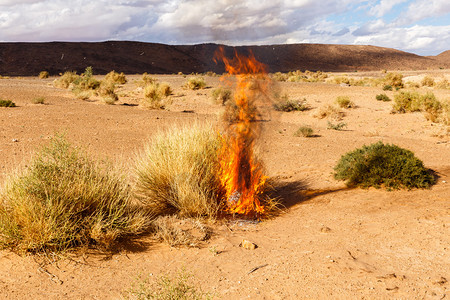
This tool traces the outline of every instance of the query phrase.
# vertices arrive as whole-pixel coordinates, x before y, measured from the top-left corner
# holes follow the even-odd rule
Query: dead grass
[[[206,87],[206,83],[203,77],[201,77],[195,76],[197,77],[192,77],[188,78],[188,79],[184,86],[185,88],[193,90],[203,89]]]
[[[313,117],[315,117],[321,119],[326,118],[330,118],[338,121],[342,120],[345,115],[345,113],[343,112],[337,107],[333,105],[327,104],[328,105],[321,106],[318,110],[313,113]]]
[[[220,141],[218,133],[209,125],[202,125],[196,124],[192,127],[176,128],[159,134],[146,145],[144,150],[136,160],[136,194],[139,200],[155,215],[161,215],[174,212],[183,217],[196,217],[205,216],[215,218],[219,209],[221,186],[218,177],[219,171],[218,152]]]
[[[44,79],[49,78],[49,72],[45,71],[41,71],[38,76],[39,79]]]
[[[144,89],[144,98],[139,102],[143,107],[151,109],[164,109],[168,103],[170,105],[170,98],[167,98],[173,93],[169,85],[164,83],[162,84],[154,82],[153,84],[147,85]]]
[[[118,72],[112,71],[106,75],[104,80],[107,81],[117,84],[125,84],[127,83],[127,79],[123,72],[119,74]]]
[[[147,216],[133,206],[130,196],[130,189],[123,175],[109,164],[96,162],[91,159],[83,152],[70,146],[63,137],[58,136],[52,139],[51,143],[40,150],[25,169],[10,177],[0,195],[0,245],[22,252],[59,251],[76,246],[86,245],[108,248],[112,246],[117,239],[123,236],[137,234],[146,230],[149,223]]]

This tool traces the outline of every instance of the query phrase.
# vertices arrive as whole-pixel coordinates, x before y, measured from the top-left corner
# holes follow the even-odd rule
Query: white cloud
[[[274,0],[270,1],[250,0],[121,0],[113,1],[99,0],[0,0],[0,38],[4,41],[94,41],[114,39],[119,40],[135,40],[176,44],[211,42],[222,42],[235,45],[242,44],[264,44],[301,42],[358,44],[364,42],[377,45],[421,52],[446,50],[450,48],[448,40],[436,38],[436,32],[441,32],[442,36],[447,36],[441,27],[420,27],[414,22],[434,16],[441,16],[450,12],[450,0],[382,0],[378,1],[374,0]],[[410,1],[407,11],[399,13],[399,17],[391,24],[380,18],[395,11],[395,5]],[[357,20],[352,24],[346,20]],[[361,20],[365,20],[366,24],[360,24]]]

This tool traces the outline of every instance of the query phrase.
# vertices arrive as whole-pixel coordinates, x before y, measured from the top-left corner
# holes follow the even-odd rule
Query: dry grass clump
[[[140,154],[136,162],[136,194],[139,200],[155,215],[161,215],[174,212],[183,217],[197,217],[202,216],[215,217],[219,209],[221,190],[221,184],[218,177],[219,171],[218,151],[221,144],[220,137],[211,126],[201,126],[197,124],[191,127],[175,128],[157,135],[152,141],[145,146],[145,150]]]
[[[443,89],[450,89],[450,85],[449,81],[445,78],[443,78],[438,82],[436,84],[436,88]]]
[[[377,187],[383,186],[389,189],[408,188],[427,188],[434,184],[435,180],[433,176],[423,165],[422,161],[416,158],[412,152],[394,145],[384,144],[380,142],[369,145],[348,153],[342,156],[335,168],[335,178],[339,180],[345,180],[348,186]]]
[[[0,99],[0,107],[16,107],[16,104],[10,100],[6,100]]]
[[[143,107],[151,109],[164,109],[166,105],[170,103],[170,99],[168,97],[173,93],[169,85],[165,83],[160,84],[155,82],[146,86],[144,89],[144,98],[139,102]]]
[[[39,79],[44,79],[49,78],[49,72],[47,71],[41,71],[38,76]]]
[[[166,274],[159,276],[155,279],[145,278],[146,279],[138,278],[136,283],[133,283],[132,287],[124,293],[125,299],[131,299],[148,300],[152,299],[163,300],[190,300],[213,299],[213,296],[209,293],[205,293],[194,285],[192,275],[187,273],[183,268],[174,275]]]
[[[335,101],[338,105],[339,107],[344,108],[355,108],[356,106],[354,102],[352,102],[348,96],[338,96]]]
[[[402,92],[394,96],[393,113],[403,113],[420,111],[423,112],[427,120],[438,123],[448,124],[448,101],[444,102],[437,100],[434,94],[430,92],[422,95],[416,92]]]
[[[317,111],[313,113],[313,117],[315,117],[321,119],[325,118],[329,118],[337,120],[342,120],[342,119],[345,115],[345,113],[343,112],[337,107],[333,105],[327,104],[328,105],[321,106]]]
[[[399,73],[396,73],[388,72],[382,80],[382,81],[384,84],[385,85],[389,85],[397,89],[403,88],[404,87],[403,80],[403,75]]]
[[[428,76],[426,76],[422,79],[421,84],[422,86],[433,87],[435,84],[434,78],[431,77],[427,75]]]
[[[173,247],[185,246],[190,247],[198,247],[200,243],[209,239],[211,235],[211,229],[198,220],[188,219],[180,219],[173,215],[169,216],[161,216],[155,219],[152,224],[155,233],[154,237],[159,240],[168,244]]]
[[[289,112],[294,111],[305,111],[310,109],[306,102],[306,99],[300,100],[291,100],[287,95],[283,95],[280,100],[273,104],[274,109],[277,111]]]
[[[75,246],[97,246],[103,248],[109,248],[119,237],[141,233],[148,228],[148,219],[145,214],[133,207],[130,198],[130,189],[123,176],[110,165],[105,163],[101,164],[91,159],[83,152],[71,146],[64,138],[58,136],[53,138],[49,145],[42,148],[25,169],[10,178],[0,196],[0,243],[3,247],[7,247],[21,252],[58,251]]]
[[[119,99],[117,94],[115,92],[116,84],[111,80],[103,80],[105,81],[101,81],[100,85],[97,91],[100,96],[101,96],[104,103],[111,105],[115,103]]]
[[[44,104],[45,102],[45,98],[43,97],[35,97],[37,98],[33,98],[31,101],[32,104]]]
[[[111,71],[106,75],[104,80],[107,81],[117,84],[125,84],[127,83],[127,79],[123,72],[119,73],[114,71]]]
[[[79,78],[79,75],[76,74],[76,72],[70,71],[66,71],[65,73],[58,78],[53,82],[53,85],[58,88],[62,88],[67,89],[73,82]]]
[[[299,82],[324,82],[327,77],[328,79],[328,74],[321,72],[323,71],[312,72],[307,70],[304,72],[299,71],[301,70],[297,70],[295,71],[291,71],[287,73],[275,72],[277,73],[271,74],[271,78],[276,81],[280,81]]]
[[[212,98],[215,103],[225,105],[228,101],[232,99],[232,92],[231,90],[227,88],[220,87],[215,89],[212,92]]]
[[[204,79],[204,78],[196,76],[197,77],[192,77],[188,78],[188,79],[184,86],[185,88],[193,90],[203,89],[206,87],[206,83]]]
[[[294,136],[301,137],[313,137],[314,135],[314,131],[310,126],[302,125],[304,126],[300,126],[294,134]]]

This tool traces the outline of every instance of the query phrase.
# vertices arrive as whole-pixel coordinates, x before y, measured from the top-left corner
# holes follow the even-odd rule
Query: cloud
[[[304,42],[358,44],[363,42],[402,49],[411,49],[411,44],[419,51],[436,48],[446,50],[450,47],[449,42],[436,39],[433,28],[442,31],[440,27],[432,26],[427,29],[416,22],[435,16],[443,16],[450,11],[450,2],[446,0],[355,0],[274,0],[270,1],[248,0],[121,0],[114,1],[104,0],[73,0],[69,2],[65,0],[0,0],[0,38],[4,41],[76,41],[133,40],[174,44],[186,44],[210,42],[219,42],[233,45],[246,44],[262,44]],[[412,35],[407,45],[402,34]],[[388,15],[395,20],[390,23],[382,18]],[[401,6],[405,11],[395,10]]]

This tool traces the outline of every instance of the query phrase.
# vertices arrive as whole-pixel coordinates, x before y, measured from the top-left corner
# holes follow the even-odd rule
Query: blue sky
[[[173,44],[187,44],[212,42],[233,45],[246,45],[302,43],[373,45],[398,49],[422,55],[435,55],[450,49],[450,0],[444,0],[269,0],[76,0],[0,0],[0,41],[4,42],[81,41],[129,40]]]

